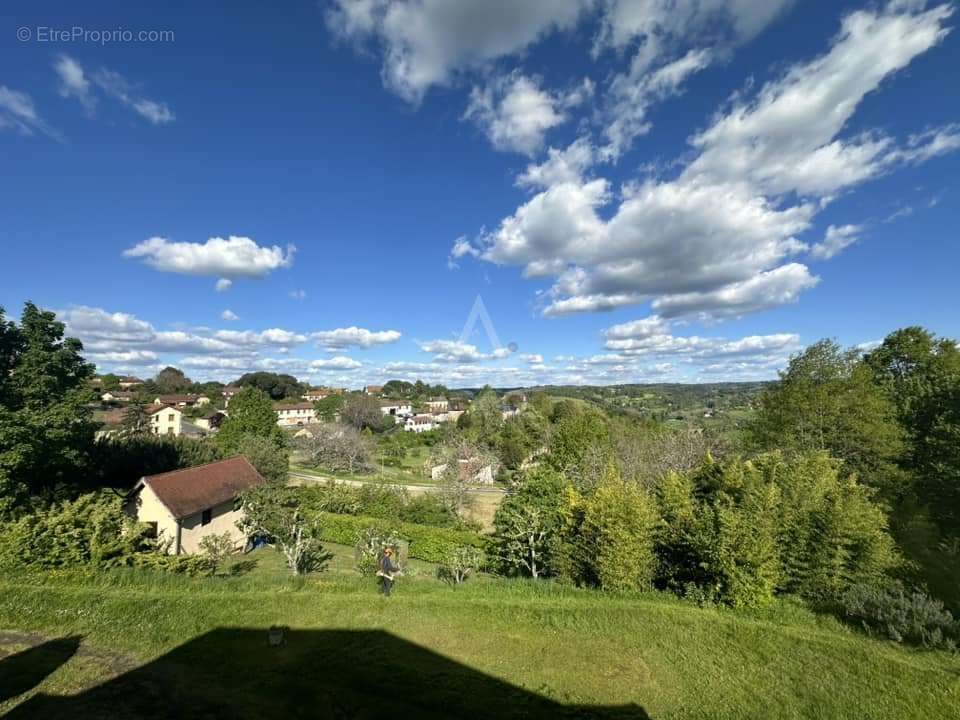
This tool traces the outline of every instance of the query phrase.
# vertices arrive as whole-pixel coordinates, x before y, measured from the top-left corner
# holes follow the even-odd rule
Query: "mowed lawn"
[[[427,563],[415,563],[388,600],[377,595],[374,580],[353,573],[351,549],[337,546],[330,570],[298,580],[287,576],[274,550],[257,551],[255,570],[240,577],[190,578],[131,571],[0,576],[0,689],[0,710],[11,717],[408,718],[426,717],[813,718],[960,718],[960,658],[946,654],[907,649],[866,636],[786,602],[757,612],[704,609],[659,594],[613,596],[549,584],[479,578],[457,588],[438,582]],[[284,645],[269,646],[267,628],[286,625]]]

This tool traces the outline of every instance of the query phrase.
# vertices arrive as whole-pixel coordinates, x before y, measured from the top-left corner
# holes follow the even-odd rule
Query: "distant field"
[[[960,658],[911,650],[866,637],[834,621],[783,602],[762,611],[705,610],[659,594],[614,596],[542,583],[481,578],[454,589],[432,578],[432,566],[420,562],[388,601],[376,595],[374,581],[352,572],[352,549],[336,546],[331,570],[300,580],[288,578],[274,550],[255,552],[256,568],[246,576],[199,579],[135,572],[0,575],[0,653],[15,653],[0,660],[0,710],[11,718],[104,717],[369,718],[514,717],[725,718],[954,718],[960,716]],[[284,646],[268,647],[266,629],[275,624],[290,627]]]

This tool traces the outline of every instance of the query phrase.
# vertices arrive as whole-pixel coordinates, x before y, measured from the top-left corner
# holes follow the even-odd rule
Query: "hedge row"
[[[409,543],[408,552],[409,557],[433,563],[443,563],[458,547],[469,546],[483,550],[486,545],[485,539],[478,534],[473,532],[408,523],[391,521],[371,517],[346,515],[323,512],[317,512],[312,514],[319,523],[321,540],[352,546],[357,542],[358,534],[366,528],[377,527],[395,534]]]

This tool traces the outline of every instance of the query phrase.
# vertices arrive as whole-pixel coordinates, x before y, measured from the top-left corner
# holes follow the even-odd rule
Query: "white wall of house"
[[[199,542],[205,537],[212,534],[220,535],[227,533],[231,536],[236,547],[241,547],[245,541],[245,535],[237,528],[236,524],[243,516],[242,511],[236,510],[234,499],[210,508],[210,518],[207,524],[203,524],[203,512],[181,519],[181,544],[182,552],[189,554],[199,551]]]
[[[316,415],[315,408],[284,408],[276,409],[277,417],[277,424],[281,426],[297,426],[309,424],[316,422]]]
[[[154,434],[161,435],[180,435],[182,431],[182,412],[175,408],[164,408],[158,411],[154,411],[151,417],[151,429]]]
[[[126,514],[140,522],[156,524],[157,537],[162,540],[168,540],[170,544],[169,552],[172,554],[176,552],[175,544],[177,523],[172,514],[148,485],[144,485],[140,491],[126,501],[125,508]]]

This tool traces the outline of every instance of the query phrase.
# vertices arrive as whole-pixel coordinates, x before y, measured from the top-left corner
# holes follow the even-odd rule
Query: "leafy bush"
[[[611,590],[641,590],[650,588],[655,574],[657,560],[654,551],[654,538],[659,519],[655,502],[639,485],[624,483],[615,467],[611,465],[595,491],[585,502],[582,527],[581,542],[591,549],[592,574],[601,588]]]
[[[9,523],[0,532],[0,565],[45,568],[82,565],[109,566],[123,563],[123,558],[151,551],[154,545],[146,538],[146,527],[124,518],[121,497],[109,492],[85,494],[74,500],[56,504],[23,516],[15,522]]]
[[[434,563],[442,563],[449,553],[458,547],[466,545],[483,550],[485,543],[482,537],[473,532],[426,526],[362,516],[339,515],[323,512],[308,512],[319,525],[319,536],[321,540],[345,545],[354,546],[360,532],[368,528],[375,528],[392,533],[409,544],[407,553],[410,557]]]
[[[535,577],[557,573],[556,557],[560,554],[555,547],[565,520],[564,512],[567,486],[563,476],[554,469],[544,466],[539,466],[525,473],[516,492],[506,497],[494,516],[496,555],[498,562],[503,569]]]
[[[461,584],[479,569],[483,562],[483,553],[475,547],[461,546],[451,552],[442,564],[438,568],[437,573],[439,578],[455,585]]]
[[[919,591],[909,591],[899,584],[891,584],[881,587],[870,585],[853,585],[844,592],[840,600],[841,615],[851,621],[858,622],[867,631],[881,634],[896,642],[917,644],[930,648],[955,650],[960,639],[960,625],[938,599],[934,599]]]
[[[212,568],[212,572],[216,572],[220,567],[235,551],[235,544],[230,533],[226,532],[222,534],[211,534],[204,537],[200,540],[199,545],[202,555],[206,557],[210,562]]]
[[[324,485],[297,488],[301,503],[305,509],[341,514],[375,517],[383,520],[463,529],[464,525],[439,497],[433,494],[412,496],[403,488],[370,484],[357,488],[330,481]]]
[[[391,531],[379,526],[371,526],[361,529],[358,534],[355,545],[355,560],[357,570],[363,575],[374,575],[378,571],[380,559],[388,547],[394,551],[394,558],[400,558],[400,551],[403,544],[401,539]]]
[[[237,524],[249,537],[258,536],[266,537],[275,544],[284,556],[288,567],[294,576],[323,569],[331,555],[325,552],[320,543],[321,532],[315,515],[302,509],[296,489],[273,484],[265,484],[241,493],[240,501],[244,516]]]

